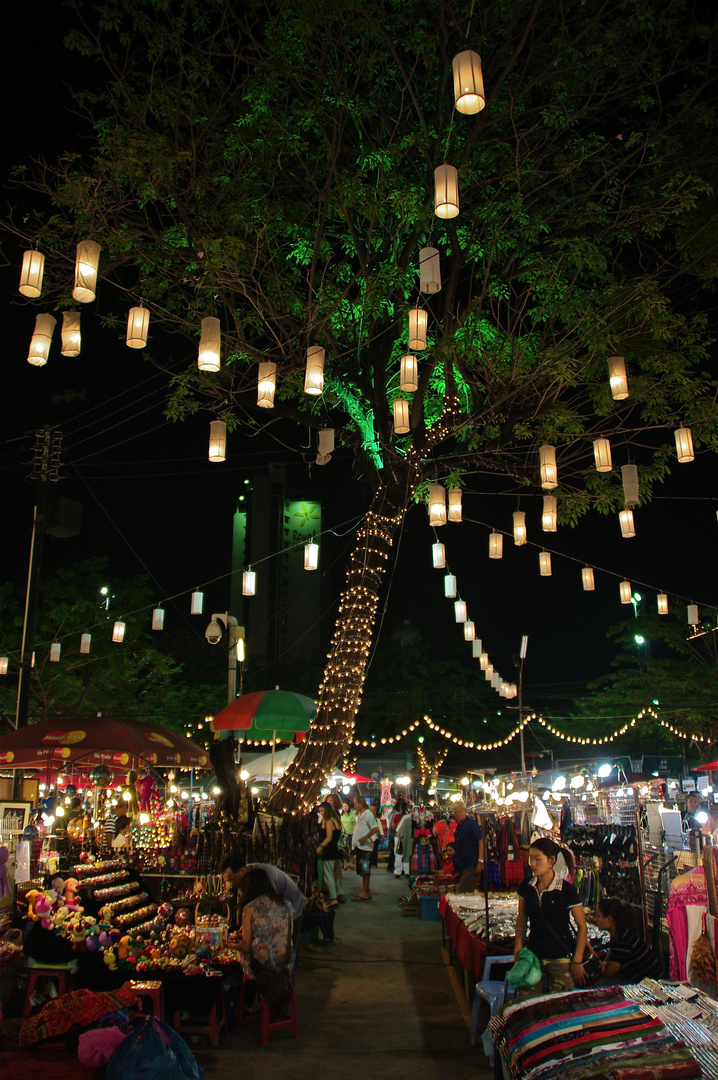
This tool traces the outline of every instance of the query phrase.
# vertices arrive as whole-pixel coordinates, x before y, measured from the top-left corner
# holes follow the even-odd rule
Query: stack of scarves
[[[660,1021],[649,1016],[634,1002],[626,998],[620,986],[539,997],[509,1007],[491,1021],[489,1027],[505,1066],[506,1074],[524,1080],[548,1080],[568,1073],[572,1080],[689,1080],[702,1076],[700,1067],[684,1043],[672,1036]]]

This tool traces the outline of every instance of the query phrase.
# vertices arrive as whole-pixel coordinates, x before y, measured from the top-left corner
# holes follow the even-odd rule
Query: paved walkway
[[[479,1044],[476,1048],[469,1045],[468,1009],[464,1002],[459,969],[448,966],[448,957],[442,949],[441,923],[401,915],[398,899],[408,890],[406,878],[396,880],[383,866],[372,874],[372,901],[361,903],[347,900],[359,886],[355,874],[344,874],[347,903],[338,908],[335,923],[336,942],[332,945],[301,945],[296,984],[299,1038],[295,1040],[290,1028],[273,1033],[268,1047],[262,1047],[254,1030],[242,1028],[238,1035],[223,1038],[218,1051],[192,1049],[208,1080],[317,1080],[320,1075],[337,1074],[344,1080],[491,1080],[493,1074]]]

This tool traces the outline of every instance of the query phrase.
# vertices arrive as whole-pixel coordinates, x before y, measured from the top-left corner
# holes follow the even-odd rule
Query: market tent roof
[[[244,766],[248,774],[248,780],[270,780],[270,774],[277,780],[296,755],[298,750],[297,746],[290,746],[274,753],[274,768],[272,773],[272,754],[265,754],[258,757]]]
[[[698,766],[691,767],[690,771],[711,771],[718,770],[718,761],[714,761],[709,763]]]

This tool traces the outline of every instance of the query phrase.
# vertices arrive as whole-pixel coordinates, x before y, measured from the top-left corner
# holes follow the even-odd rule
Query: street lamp
[[[519,681],[518,691],[519,703],[519,718],[520,730],[519,734],[520,740],[521,770],[523,776],[526,772],[524,738],[522,722],[523,718],[523,669],[524,663],[527,653],[528,635],[523,635],[521,639],[520,652]]]
[[[244,642],[245,630],[243,626],[239,626],[236,618],[228,613],[214,613],[205,631],[205,637],[210,645],[219,644],[222,639],[224,628],[228,636],[228,704],[232,703],[237,697],[237,662],[239,659],[239,694],[242,694],[242,665],[244,658]]]

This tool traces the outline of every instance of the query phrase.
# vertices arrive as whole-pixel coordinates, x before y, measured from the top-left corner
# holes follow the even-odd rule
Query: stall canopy
[[[231,730],[248,736],[280,741],[292,742],[308,730],[310,721],[316,714],[316,704],[311,698],[290,691],[275,689],[244,694],[233,701],[216,714],[211,722],[211,729],[216,732]]]
[[[290,746],[273,754],[269,753],[259,756],[244,766],[248,774],[247,781],[269,781],[278,777],[285,770],[296,755],[298,748],[294,746]]]

